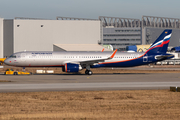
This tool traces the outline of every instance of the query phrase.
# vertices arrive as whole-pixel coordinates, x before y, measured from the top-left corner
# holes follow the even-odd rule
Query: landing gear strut
[[[87,70],[86,69],[85,74],[90,75],[92,75],[93,74],[91,70]]]
[[[88,65],[87,64],[85,74],[90,75],[92,75],[93,74],[91,70],[90,71],[90,66]]]

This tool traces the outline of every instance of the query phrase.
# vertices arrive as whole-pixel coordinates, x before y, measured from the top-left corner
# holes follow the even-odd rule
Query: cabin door
[[[26,53],[21,53],[21,61],[26,61]]]

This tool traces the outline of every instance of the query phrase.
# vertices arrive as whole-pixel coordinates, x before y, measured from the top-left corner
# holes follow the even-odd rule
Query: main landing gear
[[[85,74],[88,75],[92,75],[93,74],[91,70],[90,71],[90,66],[88,65],[87,64]]]
[[[91,70],[87,70],[86,68],[85,74],[90,75],[92,75],[93,74]]]

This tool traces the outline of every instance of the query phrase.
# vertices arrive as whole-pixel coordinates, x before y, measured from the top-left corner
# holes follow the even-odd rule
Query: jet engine
[[[81,65],[77,64],[70,63],[66,63],[64,67],[62,69],[63,72],[79,72],[79,70],[83,70],[82,69]]]

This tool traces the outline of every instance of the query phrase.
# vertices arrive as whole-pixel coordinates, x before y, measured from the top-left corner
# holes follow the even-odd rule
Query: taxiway
[[[33,92],[44,91],[74,91],[95,90],[130,90],[151,89],[169,89],[170,86],[180,86],[180,74],[178,73],[126,73],[122,74],[95,74],[91,76],[85,75],[67,74],[45,75],[34,75],[22,76],[6,75],[0,74],[0,81],[6,81],[4,82],[0,82],[0,92],[28,92],[35,91]]]

